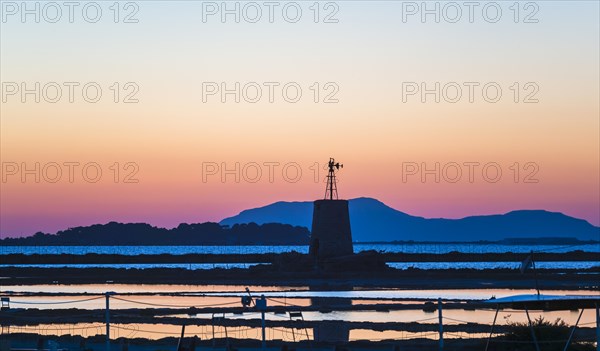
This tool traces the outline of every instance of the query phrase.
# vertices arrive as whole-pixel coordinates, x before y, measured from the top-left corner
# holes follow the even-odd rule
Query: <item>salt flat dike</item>
[[[521,210],[509,212],[505,214],[473,216],[460,219],[426,218],[410,215],[392,208],[373,198],[357,198],[349,200],[350,220],[353,240],[359,242],[387,242],[399,240],[429,241],[444,242],[450,241],[461,242],[472,242],[482,240],[498,240],[506,238],[561,237],[571,237],[581,240],[600,240],[600,227],[595,226],[584,220],[571,217],[561,213],[538,210]],[[282,223],[310,228],[312,221],[313,203],[309,201],[303,202],[277,202],[263,207],[245,210],[235,216],[222,220],[220,224],[231,225],[245,223]]]

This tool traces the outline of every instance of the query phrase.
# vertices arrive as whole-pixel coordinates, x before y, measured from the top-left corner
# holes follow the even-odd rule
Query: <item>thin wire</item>
[[[289,302],[282,301],[275,299],[267,297],[266,299],[277,303],[283,304],[284,306],[299,307],[306,307],[304,306],[296,305],[288,303]]]
[[[444,316],[441,318],[457,322],[460,322],[470,324],[479,324],[476,322],[466,321],[464,320],[456,319],[449,317]]]
[[[111,298],[118,300],[132,303],[137,304],[152,306],[159,307],[182,307],[186,308],[199,307],[213,307],[231,305],[235,304],[239,304],[239,302],[233,302],[217,304],[195,305],[179,305],[165,304],[161,304],[146,302],[135,301],[127,299],[112,296],[114,297]]]
[[[287,321],[298,322],[300,321],[307,322],[307,320],[302,320],[294,319],[296,320],[291,319],[287,319],[290,318],[282,315],[277,314],[274,312],[270,312],[269,315],[271,315],[275,317],[280,318]]]
[[[417,320],[404,322],[406,323],[410,323],[421,322],[425,321],[434,320],[438,319],[438,317],[430,317],[432,318],[428,318]]]
[[[127,328],[115,325],[111,325],[111,328],[114,328],[124,330],[140,332],[145,333],[159,334],[172,335],[178,335],[181,333],[179,332],[163,332],[146,330],[138,329]]]
[[[13,304],[62,304],[66,304],[83,302],[95,300],[104,298],[102,297],[104,296],[100,296],[92,298],[79,300],[62,301],[54,302],[33,302],[19,301],[15,301],[11,300],[10,303]]]

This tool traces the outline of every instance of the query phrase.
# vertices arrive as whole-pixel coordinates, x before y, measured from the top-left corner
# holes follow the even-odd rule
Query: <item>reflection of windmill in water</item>
[[[327,187],[326,185],[325,199],[314,201],[313,216],[310,247],[309,251],[310,255],[318,259],[338,257],[353,254],[353,249],[348,206],[348,201],[338,199],[336,176],[336,172],[344,166],[330,157],[328,164]]]
[[[351,324],[343,320],[328,320],[324,319],[314,324],[313,331],[313,338],[315,342],[338,343],[345,343],[349,341],[351,328]],[[310,299],[311,303],[311,307],[325,313],[338,310],[338,309],[347,310],[352,306],[353,300],[348,298],[331,297],[315,296]],[[309,291],[318,291],[323,288],[318,287],[309,287]]]

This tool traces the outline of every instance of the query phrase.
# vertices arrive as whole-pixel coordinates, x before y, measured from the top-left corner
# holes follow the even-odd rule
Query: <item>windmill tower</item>
[[[344,166],[330,157],[328,164],[327,186],[324,199],[314,201],[313,216],[310,245],[309,254],[317,259],[337,257],[353,254],[353,249],[348,204],[348,200],[339,200],[337,191],[336,172]]]

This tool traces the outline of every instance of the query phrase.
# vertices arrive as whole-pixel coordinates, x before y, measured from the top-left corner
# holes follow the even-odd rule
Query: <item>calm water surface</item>
[[[110,298],[111,311],[130,308],[177,308],[218,306],[229,307],[240,307],[240,296],[246,295],[245,286],[211,285],[148,285],[108,284],[0,286],[1,295],[11,297],[11,308],[60,309],[68,308],[89,309],[104,309],[105,297],[99,294],[112,290],[118,294]],[[303,318],[308,321],[408,323],[437,324],[437,313],[424,312],[419,306],[426,301],[435,301],[439,296],[443,299],[476,300],[486,300],[493,296],[500,297],[519,294],[534,294],[534,290],[520,289],[407,290],[402,289],[322,291],[311,290],[307,287],[267,286],[249,286],[254,295],[264,294],[268,299],[269,306],[309,306],[316,303],[320,305],[328,298],[343,298],[334,302],[343,305],[383,305],[392,303],[417,304],[416,309],[384,312],[371,310],[367,307],[360,311],[303,312]],[[180,326],[160,322],[161,317],[156,317],[153,323],[117,324],[111,325],[111,337],[139,337],[158,339],[167,336],[177,336],[181,330]],[[77,335],[88,336],[104,334],[104,323],[67,323],[10,327],[12,333],[25,332],[47,335]],[[425,337],[436,339],[436,333],[418,333],[390,330],[378,331],[358,328],[349,330],[349,340],[409,339]],[[493,319],[495,311],[490,309],[467,310],[453,309],[444,310],[444,324],[484,323],[489,325]],[[212,325],[194,325],[193,319],[211,320],[212,314],[175,314],[167,317],[189,318],[192,322],[186,328],[186,334],[200,336],[204,339],[212,337]],[[306,330],[279,328],[267,328],[267,340],[279,339],[291,341],[295,338],[306,337],[306,331],[311,339],[314,332],[311,328]],[[578,311],[530,311],[532,318],[540,316],[550,320],[560,318],[570,324],[576,323]],[[230,338],[260,339],[260,328],[241,327],[228,327],[227,334]],[[499,313],[499,325],[508,322],[526,322],[526,317],[523,311],[504,310]],[[225,319],[260,319],[260,312],[250,311],[242,314],[224,313]],[[581,317],[580,325],[595,327],[595,315],[593,310],[586,310]],[[90,294],[86,296],[24,296],[23,293],[65,293]],[[555,295],[600,295],[600,292],[580,291],[551,291]],[[290,318],[287,313],[266,313],[266,320],[284,321]],[[154,294],[178,293],[178,296],[147,295],[125,295],[128,293]],[[225,329],[218,326],[214,329],[216,337],[224,337]],[[456,337],[461,333],[451,333],[448,338]]]
[[[81,255],[90,253],[105,254],[135,255],[144,254],[171,254],[175,255],[188,254],[251,254],[297,252],[308,254],[308,246],[0,246],[0,254],[13,254],[17,253],[30,254],[68,254]],[[436,243],[432,244],[354,244],[355,252],[371,250],[387,252],[420,253],[429,253],[440,254],[454,251],[466,253],[501,253],[505,252],[526,253],[532,250],[539,252],[545,251],[552,252],[567,252],[577,250],[592,252],[600,252],[600,244],[568,245],[509,245],[466,243],[453,244]]]
[[[258,263],[218,263],[198,264],[194,263],[190,264],[148,263],[141,264],[0,264],[0,268],[12,267],[23,268],[102,268],[129,269],[150,269],[163,268],[193,270],[248,268],[258,265]],[[521,262],[389,262],[388,266],[400,270],[413,269],[431,270],[440,269],[474,269],[478,270],[489,269],[511,269],[518,270],[520,266]],[[556,262],[549,261],[545,262],[537,262],[536,267],[540,269],[587,269],[600,267],[600,262],[588,261],[558,261]]]

